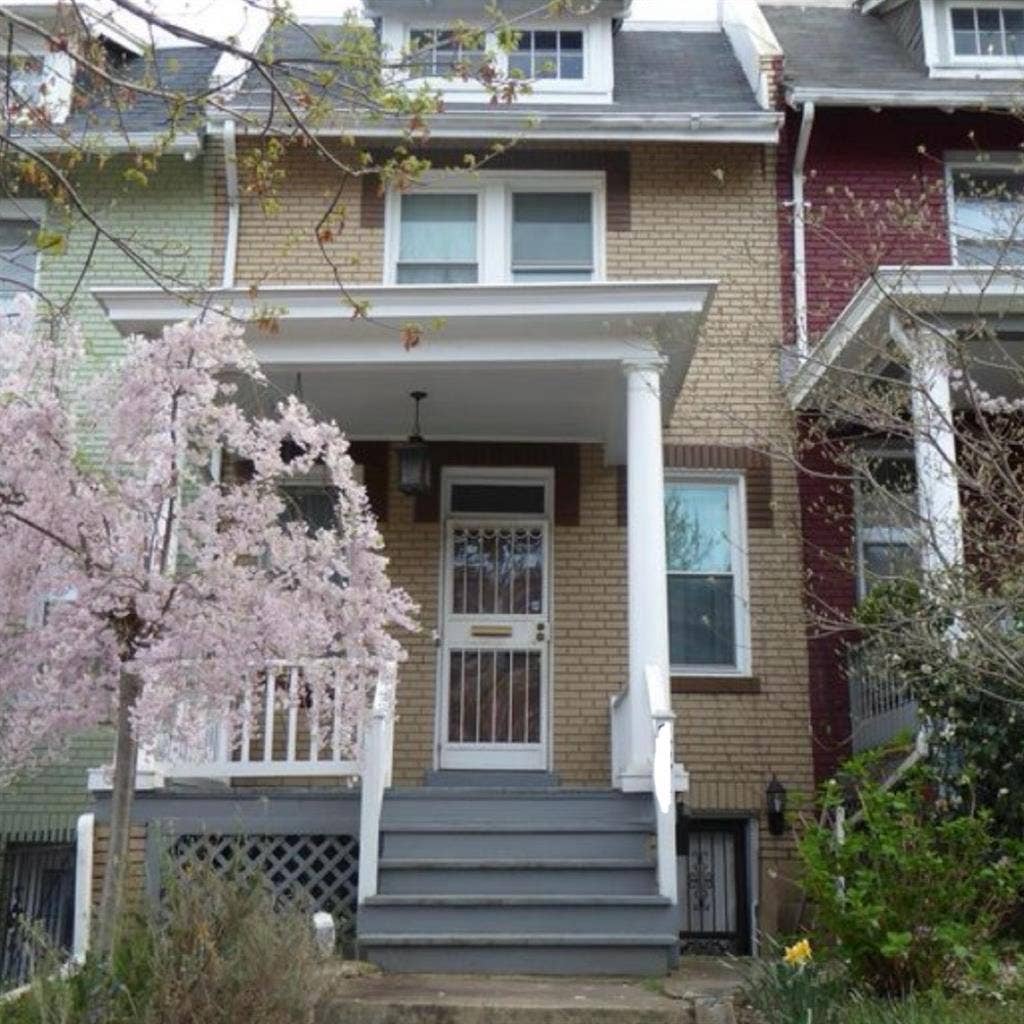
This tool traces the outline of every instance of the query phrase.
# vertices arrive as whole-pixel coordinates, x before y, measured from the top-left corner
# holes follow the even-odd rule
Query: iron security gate
[[[75,848],[69,844],[27,844],[8,846],[4,854],[6,904],[3,913],[0,952],[0,987],[21,984],[31,975],[34,958],[41,945],[49,945],[58,950],[67,951],[71,948],[74,916]]]
[[[746,955],[750,953],[750,905],[747,872],[747,822],[743,820],[697,820],[680,818],[678,865],[681,951],[685,955]]]

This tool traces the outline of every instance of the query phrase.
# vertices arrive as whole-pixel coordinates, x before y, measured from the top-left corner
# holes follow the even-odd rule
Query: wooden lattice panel
[[[172,848],[172,861],[180,870],[199,863],[210,864],[219,872],[239,872],[245,877],[258,876],[265,880],[277,898],[288,901],[299,900],[311,910],[325,911],[335,917],[342,938],[354,938],[358,880],[358,846],[354,837],[341,835],[272,835],[250,836],[193,834],[178,836]]]

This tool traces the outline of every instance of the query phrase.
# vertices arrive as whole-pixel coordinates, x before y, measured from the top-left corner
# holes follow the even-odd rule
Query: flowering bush
[[[769,1024],[839,1024],[839,1011],[846,988],[841,966],[835,963],[818,963],[814,958],[810,941],[805,938],[784,949],[767,939],[769,955],[746,968],[744,990],[747,1001]]]

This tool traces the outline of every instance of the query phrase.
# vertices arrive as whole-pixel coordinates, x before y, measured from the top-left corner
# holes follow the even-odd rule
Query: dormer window
[[[1004,58],[1024,55],[1024,7],[955,6],[950,9],[951,26],[954,55],[958,57]]]
[[[582,80],[584,76],[584,35],[582,31],[572,30],[527,30],[519,34],[516,49],[508,55],[509,74],[528,79],[551,79]]]
[[[1024,0],[920,0],[924,47],[930,73],[933,77],[1005,79],[1019,75],[1024,61]]]
[[[482,46],[468,46],[463,44],[484,41],[482,33],[475,39],[438,28],[418,28],[411,31],[410,38],[410,51],[413,55],[413,74],[418,77],[441,78],[457,73],[461,67],[471,72],[484,64],[485,52]]]
[[[13,55],[10,59],[6,104],[8,116],[16,122],[29,123],[42,119],[57,123],[63,122],[69,114],[74,70],[73,59],[67,53],[27,53]]]

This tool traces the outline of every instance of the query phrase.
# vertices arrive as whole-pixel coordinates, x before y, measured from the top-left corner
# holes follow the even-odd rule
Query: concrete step
[[[383,858],[403,858],[407,857],[465,859],[513,858],[583,859],[592,854],[604,859],[646,859],[652,840],[652,832],[646,825],[638,823],[613,823],[597,830],[591,825],[574,825],[559,827],[553,824],[534,826],[523,824],[508,825],[498,822],[460,826],[406,824],[390,826],[383,831],[381,849]]]
[[[565,895],[588,894],[617,895],[652,895],[657,893],[654,867],[650,861],[639,859],[614,859],[498,860],[422,858],[387,858],[380,861],[379,892],[383,894],[446,895]]]
[[[502,933],[474,937],[468,941],[465,935],[408,933],[400,936],[361,934],[359,944],[369,959],[387,971],[402,973],[440,972],[456,963],[460,972],[503,974],[552,974],[585,973],[589,975],[662,975],[674,964],[675,935],[627,935],[603,933],[597,934],[545,935]]]
[[[591,897],[532,897],[513,902],[508,896],[451,899],[406,899],[370,898],[359,910],[361,932],[376,935],[432,934],[459,935],[475,942],[500,933],[529,934],[538,940],[543,936],[610,934],[645,936],[672,933],[677,928],[678,912],[663,898],[642,896],[607,899],[598,903]]]

